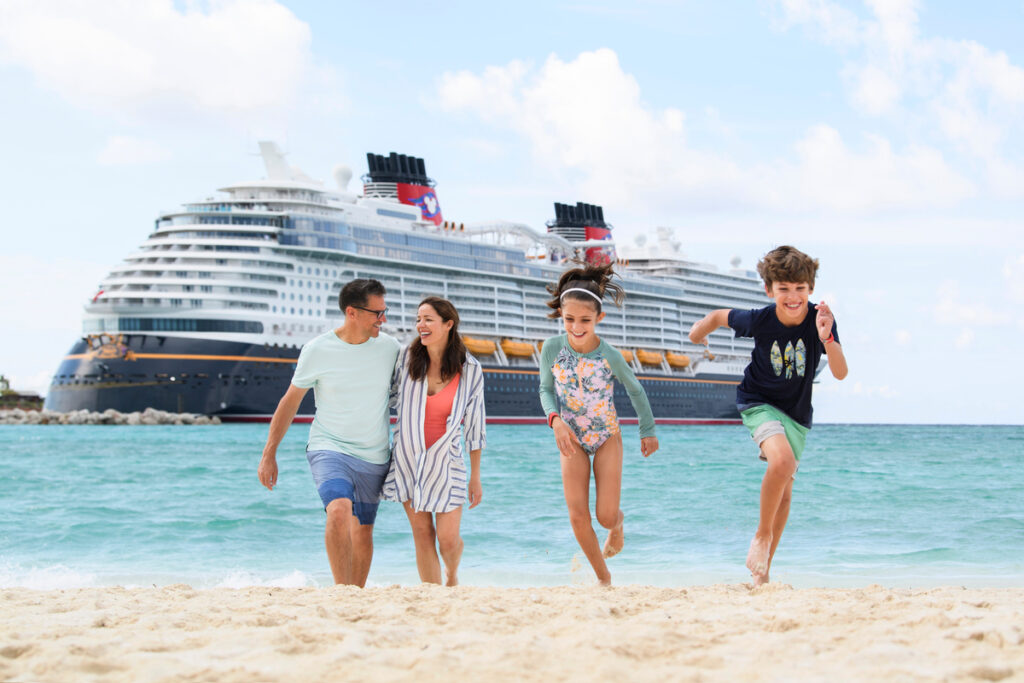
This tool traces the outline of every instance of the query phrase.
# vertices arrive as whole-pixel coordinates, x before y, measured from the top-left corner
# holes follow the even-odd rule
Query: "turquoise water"
[[[330,576],[323,547],[323,515],[303,454],[307,425],[293,426],[279,452],[280,482],[274,493],[259,487],[255,472],[267,429],[265,425],[225,425],[217,427],[0,426],[0,586],[60,587],[186,583],[199,587],[257,585],[330,585]],[[811,433],[795,487],[791,517],[772,571],[773,579],[798,586],[931,585],[1004,586],[1024,583],[1024,427],[819,425]],[[757,500],[763,469],[742,426],[660,427],[661,450],[647,461],[640,456],[636,427],[625,427],[627,450],[622,484],[627,540],[624,552],[609,562],[615,582],[673,586],[746,581],[745,554],[757,520]],[[460,579],[474,585],[553,585],[594,581],[572,535],[562,499],[557,450],[546,426],[491,426],[483,466],[484,502],[463,515],[465,554]],[[417,584],[412,542],[401,506],[383,502],[377,522],[370,584]]]

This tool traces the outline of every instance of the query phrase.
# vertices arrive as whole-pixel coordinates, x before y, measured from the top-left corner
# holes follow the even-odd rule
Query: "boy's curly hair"
[[[812,291],[814,287],[816,274],[819,266],[819,261],[811,257],[792,246],[785,245],[776,248],[767,253],[757,264],[757,270],[763,280],[766,287],[770,289],[773,282],[807,283]]]

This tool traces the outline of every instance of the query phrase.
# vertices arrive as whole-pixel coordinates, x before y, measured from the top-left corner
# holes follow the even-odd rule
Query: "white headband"
[[[587,289],[575,287],[564,290],[560,295],[560,301],[564,298],[567,293],[572,292],[583,292],[591,296],[597,300],[599,304],[602,302],[602,298],[597,294]]]

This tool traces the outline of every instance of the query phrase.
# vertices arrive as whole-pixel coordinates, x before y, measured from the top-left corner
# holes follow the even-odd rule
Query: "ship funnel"
[[[602,207],[579,202],[575,206],[554,202],[555,220],[547,223],[548,231],[558,235],[572,242],[585,242],[593,240],[610,240],[612,226],[605,222]],[[583,249],[586,261],[595,264],[604,264],[614,261],[616,257],[614,247],[587,247]]]
[[[434,181],[427,176],[424,161],[420,158],[392,152],[387,157],[371,153],[367,154],[368,173],[363,177],[364,187],[364,195],[368,197],[396,200],[404,204],[419,207],[422,220],[431,222],[438,226],[442,225],[442,216],[434,185]]]

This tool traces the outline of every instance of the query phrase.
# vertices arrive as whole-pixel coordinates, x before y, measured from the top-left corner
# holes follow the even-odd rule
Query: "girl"
[[[438,545],[446,569],[446,586],[457,585],[457,570],[464,546],[459,533],[463,503],[468,499],[472,509],[482,500],[480,461],[486,437],[482,370],[477,360],[467,353],[458,329],[459,315],[450,301],[437,297],[427,297],[419,304],[416,323],[418,335],[400,354],[396,365],[392,390],[397,401],[397,418],[391,464],[383,489],[385,499],[403,502],[413,532],[419,576],[424,583],[441,583],[441,569],[437,552]],[[471,471],[468,486],[463,451],[463,422],[465,422],[466,448],[470,451]]]
[[[639,419],[642,452],[645,458],[658,450],[654,419],[644,390],[620,353],[597,336],[594,326],[604,318],[602,303],[606,292],[610,292],[616,305],[620,305],[624,295],[622,288],[611,280],[613,273],[611,264],[601,266],[587,265],[564,272],[556,285],[547,287],[553,298],[547,303],[553,310],[549,317],[563,319],[566,333],[546,340],[542,346],[540,369],[540,398],[561,455],[561,468],[564,493],[574,534],[602,585],[610,585],[611,577],[604,560],[620,552],[624,543],[623,514],[619,507],[620,500],[623,446],[613,399],[613,377],[623,383]],[[596,511],[598,523],[610,532],[602,549],[592,526],[589,505],[591,458],[596,488]]]

